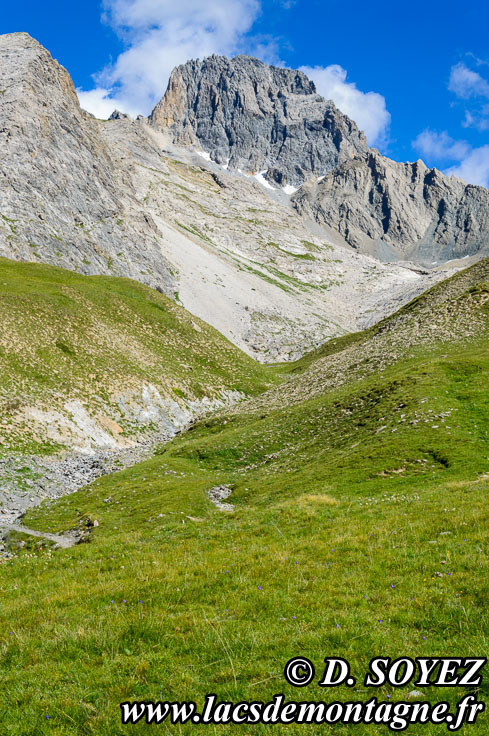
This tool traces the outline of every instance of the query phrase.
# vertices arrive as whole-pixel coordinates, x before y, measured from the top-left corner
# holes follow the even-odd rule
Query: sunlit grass
[[[488,648],[489,512],[489,342],[481,332],[474,339],[417,346],[378,372],[352,379],[311,399],[288,406],[277,405],[208,418],[135,467],[100,479],[86,489],[27,513],[26,526],[59,533],[96,520],[89,543],[58,552],[31,540],[2,569],[0,621],[2,735],[141,733],[147,726],[121,726],[119,703],[126,700],[195,700],[201,705],[206,693],[216,693],[221,700],[269,700],[280,691],[293,700],[403,699],[414,687],[367,689],[361,681],[373,656],[486,656]],[[340,656],[348,659],[358,683],[352,688],[330,691],[317,687],[323,657]],[[298,692],[284,682],[283,665],[294,655],[304,655],[316,663],[316,682]],[[217,483],[232,486],[233,512],[219,512],[209,501],[205,492]],[[465,694],[460,688],[423,688],[423,697],[433,703],[446,700],[453,706]],[[323,732],[370,734],[385,732],[385,726],[336,726]],[[218,726],[215,733],[265,733],[265,727]],[[317,733],[318,726],[276,726],[275,731],[290,734]],[[489,721],[485,715],[461,733],[486,735]],[[409,729],[412,734],[439,735],[445,727],[426,725]],[[174,729],[178,733],[204,733],[205,727],[190,725]],[[478,697],[488,696],[487,678]],[[481,303],[478,317],[486,319],[486,307]]]

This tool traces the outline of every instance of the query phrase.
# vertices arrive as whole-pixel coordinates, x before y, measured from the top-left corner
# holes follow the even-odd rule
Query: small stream
[[[61,455],[41,456],[15,454],[0,458],[0,538],[4,537],[12,526],[19,524],[27,509],[38,505],[47,499],[53,500],[74,492],[102,476],[120,471],[153,456],[155,447],[171,440],[176,435],[168,433],[159,434],[130,448],[95,451],[91,454],[66,452]]]

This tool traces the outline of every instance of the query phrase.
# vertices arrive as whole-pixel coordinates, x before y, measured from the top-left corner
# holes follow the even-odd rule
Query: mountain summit
[[[143,269],[145,283],[171,293],[174,288],[169,266],[161,252],[152,223],[142,212],[126,174],[121,174],[121,164],[104,143],[98,123],[80,108],[74,85],[68,72],[35,40],[26,33],[0,35],[0,256],[26,261],[37,260],[86,273],[111,273],[141,280]]]
[[[422,161],[404,164],[390,160],[368,146],[365,137],[354,122],[318,94],[314,85],[302,72],[273,67],[251,57],[239,56],[231,60],[221,56],[212,56],[203,60],[190,61],[173,71],[165,95],[150,117],[150,124],[160,130],[168,130],[177,145],[197,144],[219,165],[250,174],[262,174],[269,183],[293,194],[292,188],[304,186],[292,199],[292,205],[301,213],[341,236],[354,248],[383,260],[410,260],[428,265],[471,255],[489,254],[489,192],[484,187],[469,185],[455,177],[447,177],[437,170],[426,167]]]
[[[130,277],[162,292],[218,330],[240,348],[262,361],[292,360],[332,336],[349,332],[393,311],[442,276],[438,273],[420,275],[403,266],[381,264],[357,253],[344,242],[299,214],[281,189],[278,197],[259,180],[232,170],[244,164],[237,154],[228,171],[202,154],[202,146],[195,136],[193,145],[174,145],[173,139],[183,139],[177,128],[188,129],[184,112],[198,86],[205,89],[196,67],[236,67],[234,84],[244,106],[227,133],[240,145],[241,157],[256,149],[260,167],[280,166],[285,173],[292,164],[317,180],[310,167],[339,166],[361,152],[365,143],[356,126],[317,95],[312,84],[301,73],[274,69],[244,56],[231,62],[214,58],[187,70],[178,83],[180,100],[170,116],[168,100],[155,113],[151,122],[141,116],[136,120],[118,111],[108,120],[97,120],[81,109],[69,73],[36,41],[23,33],[0,36],[0,257],[65,267],[87,275],[101,274]],[[301,125],[308,132],[310,155],[288,133],[281,145],[271,136],[259,145],[248,93],[241,90],[244,85],[269,90],[273,106],[289,122],[289,110],[307,107],[323,115],[317,132],[305,117]],[[321,127],[327,108],[336,121],[332,136]],[[273,115],[263,113],[258,122],[265,128],[273,124]],[[234,95],[223,95],[223,110],[229,110]],[[219,132],[219,126],[210,124],[210,134]],[[175,71],[170,90],[181,75]]]
[[[333,102],[324,100],[316,91],[315,85],[302,72],[270,66],[252,57],[238,56],[233,59],[215,55],[206,59],[189,61],[172,72],[166,93],[150,117],[151,124],[160,129],[170,128],[175,143],[182,145],[197,143],[219,164],[248,173],[266,171],[268,178],[281,186],[288,185],[298,186],[311,176],[319,176],[331,171],[341,163],[368,150],[366,139],[353,122],[336,108]]]

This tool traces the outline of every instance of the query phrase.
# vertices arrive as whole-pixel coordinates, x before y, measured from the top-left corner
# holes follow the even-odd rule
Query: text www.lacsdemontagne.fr
[[[190,701],[157,701],[138,701],[121,703],[122,724],[133,724],[143,721],[149,724],[168,722],[175,724],[193,723],[198,724],[278,724],[296,723],[301,724],[383,724],[393,731],[402,731],[412,724],[445,724],[450,732],[459,730],[463,724],[473,724],[486,706],[472,695],[465,695],[451,712],[449,703],[445,701],[434,704],[427,702],[384,702],[373,698],[366,702],[309,702],[285,701],[284,694],[278,694],[268,703],[259,701],[247,702],[218,702],[215,694],[208,694],[202,710],[198,711],[196,702]]]

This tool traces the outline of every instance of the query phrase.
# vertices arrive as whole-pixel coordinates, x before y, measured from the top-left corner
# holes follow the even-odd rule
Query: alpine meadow
[[[489,189],[418,161],[400,164],[370,146],[362,129],[331,99],[324,98],[306,73],[244,54],[212,54],[177,65],[152,113],[135,117],[117,108],[107,120],[83,109],[69,73],[28,33],[6,33],[0,43],[0,736],[121,736],[153,729],[175,734],[264,734],[271,725],[277,734],[380,734],[404,730],[415,736],[488,734],[489,675],[483,665],[477,679],[460,677],[472,660],[488,656],[489,624]],[[244,720],[250,703],[258,709],[278,696],[305,712],[344,713],[343,704],[376,702],[376,718]],[[427,678],[365,680],[377,657],[386,669],[399,658],[437,673]],[[196,703],[196,717],[151,724],[143,710]],[[315,677],[302,688],[285,676],[284,667],[295,658],[314,664]],[[352,681],[319,685],[329,658],[347,661]],[[452,715],[402,722],[408,712],[429,713],[439,703]],[[211,723],[199,716],[209,695],[222,705]],[[124,704],[142,708],[136,723],[124,723]],[[469,696],[482,707],[472,719],[460,704]],[[224,715],[237,705],[241,721]]]

